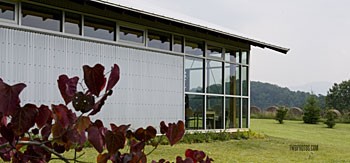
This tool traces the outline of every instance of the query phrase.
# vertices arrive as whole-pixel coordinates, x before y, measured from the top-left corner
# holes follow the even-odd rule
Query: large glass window
[[[207,56],[212,57],[218,58],[222,58],[222,48],[214,46],[208,45],[207,48]]]
[[[203,118],[204,112],[204,96],[202,95],[187,95],[186,93],[185,100],[185,125],[187,129],[204,129],[204,122]]]
[[[240,98],[238,98],[226,97],[225,114],[225,127],[228,128],[239,128],[240,116],[240,108],[241,110],[240,103]]]
[[[222,67],[223,63],[221,62],[208,60],[207,63],[207,84],[208,82],[207,88],[207,92],[210,93],[219,94],[223,94],[223,83],[222,85],[223,80],[222,75],[223,77],[223,69]]]
[[[147,44],[149,48],[150,47],[160,49],[167,50],[171,50],[171,34],[166,33],[162,32],[149,30],[148,33],[148,40]]]
[[[185,62],[185,91],[188,92],[203,92],[203,74],[204,70],[203,65],[203,59],[196,58],[190,57],[186,57]]]
[[[92,37],[101,39],[110,40],[112,41],[115,40],[115,34],[116,24],[115,22],[101,19],[87,16],[84,16],[84,36]]]
[[[223,122],[224,124],[223,117],[223,97],[217,96],[207,96],[207,101],[206,120],[206,128],[209,129],[223,129]]]
[[[144,32],[141,30],[134,29],[125,27],[120,27],[119,32],[119,39],[121,40],[133,42],[139,43],[143,43],[144,41]]]
[[[69,12],[65,12],[65,20],[64,25],[65,29],[65,33],[75,34],[77,35],[81,35],[81,26],[82,18],[80,14],[77,14]]]
[[[248,122],[249,118],[248,111],[248,100],[249,99],[245,98],[243,99],[242,100],[242,128],[248,128]]]
[[[183,37],[181,36],[176,36],[175,34],[174,38],[173,49],[173,51],[177,52],[181,52],[179,53],[183,52]]]
[[[225,78],[226,94],[231,95],[240,95],[240,81],[239,70],[239,66],[235,64],[227,63],[225,63]]]
[[[248,52],[246,51],[242,51],[241,57],[242,59],[242,64],[250,64],[248,63],[249,59]]]
[[[239,59],[239,51],[235,50],[226,49],[225,54],[225,60],[231,62],[235,63],[239,63],[240,62]]]
[[[190,54],[198,56],[203,56],[204,54],[204,43],[203,41],[187,38],[186,37],[185,44],[185,52],[186,54]]]
[[[242,66],[242,71],[241,69],[242,75],[242,95],[244,96],[248,96],[248,83],[249,85],[248,80],[248,67],[244,66]]]
[[[39,28],[56,31],[61,31],[62,13],[62,11],[50,8],[33,5],[32,4],[22,3],[22,20],[21,18],[22,25]]]
[[[15,4],[6,3],[4,2],[0,2],[0,18],[3,19],[11,20],[15,20]]]

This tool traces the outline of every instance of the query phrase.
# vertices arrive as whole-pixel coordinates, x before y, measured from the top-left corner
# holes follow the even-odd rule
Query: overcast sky
[[[282,54],[270,50],[253,47],[251,53],[251,80],[267,82],[289,87],[314,82],[325,82],[338,83],[350,79],[350,0],[175,0],[123,0],[141,4],[146,8],[160,8],[165,11],[180,13],[225,27],[246,35],[255,39],[281,46],[286,47],[291,49],[287,55]]]

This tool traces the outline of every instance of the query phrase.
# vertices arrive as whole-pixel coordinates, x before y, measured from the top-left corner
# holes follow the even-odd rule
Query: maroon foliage
[[[27,86],[25,84],[21,83],[11,86],[10,86],[2,81],[1,79],[0,81],[0,114],[4,116],[14,115],[16,113],[20,106],[20,101],[19,96],[20,92]]]
[[[106,98],[112,94],[112,90],[111,89],[108,93],[104,94],[102,98],[97,102],[95,104],[93,107],[93,111],[90,113],[88,114],[90,115],[94,115],[98,113],[101,109],[103,105],[104,105],[106,100],[108,99]]]
[[[173,123],[169,123],[167,127],[163,121],[160,123],[161,129],[161,133],[165,133],[167,138],[168,138],[170,145],[174,145],[175,144],[182,139],[183,136],[185,132],[185,129],[183,121],[178,121],[178,123],[177,124]]]
[[[75,113],[72,112],[72,110],[68,109],[67,106],[61,104],[59,105],[52,105],[53,112],[55,116],[54,116],[56,123],[58,122],[63,128],[67,129],[69,125],[71,125],[75,122],[77,118]]]
[[[107,149],[109,153],[110,154],[114,155],[119,149],[123,149],[125,144],[126,138],[124,134],[120,132],[116,132],[108,131],[105,134],[105,141]]]
[[[12,128],[15,134],[15,135],[19,136],[23,134],[29,130],[30,128],[34,126],[35,122],[36,116],[38,113],[38,109],[35,105],[31,104],[26,104],[23,108],[19,109],[13,117],[11,121],[12,125]]]
[[[96,126],[91,126],[87,129],[88,135],[88,139],[89,141],[99,153],[102,153],[103,152],[103,148],[104,144],[103,136],[100,131],[98,127]]]
[[[77,90],[77,84],[79,79],[78,77],[68,78],[68,76],[64,75],[60,75],[58,81],[57,79],[59,89],[62,96],[66,104],[67,104],[72,101],[72,99],[74,95]]]
[[[12,129],[12,124],[8,124],[7,126],[1,126],[0,129],[0,133],[2,137],[0,137],[0,138],[4,138],[0,140],[0,142],[2,142],[6,140],[7,143],[8,141],[11,145],[15,145],[13,144],[15,140],[15,135]]]
[[[106,83],[106,79],[104,75],[104,68],[101,64],[97,64],[93,67],[89,67],[91,66],[85,65],[83,66],[84,76],[84,80],[86,85],[91,93],[97,96],[99,96],[100,93],[103,89]]]
[[[108,97],[112,95],[112,89],[116,85],[120,78],[120,70],[118,65],[114,64],[111,69],[104,95],[99,96],[106,84],[106,78],[104,72],[104,66],[97,64],[93,67],[83,66],[85,84],[88,88],[85,93],[77,91],[78,77],[68,78],[68,75],[60,75],[57,81],[60,93],[66,104],[51,105],[51,111],[48,106],[42,105],[39,108],[32,104],[27,104],[22,107],[20,105],[19,93],[27,86],[21,83],[13,86],[9,86],[0,78],[0,157],[5,161],[11,161],[15,163],[26,162],[40,163],[49,162],[52,154],[68,163],[70,160],[59,154],[74,148],[78,152],[82,150],[85,142],[89,141],[99,153],[96,161],[99,163],[106,163],[109,161],[116,163],[126,162],[133,163],[143,163],[147,162],[147,155],[144,153],[146,144],[151,142],[157,148],[158,143],[152,140],[156,137],[157,131],[154,127],[139,128],[135,131],[129,130],[130,125],[120,125],[110,124],[110,129],[105,128],[102,121],[98,119],[92,124],[90,117],[100,112]],[[176,123],[169,123],[167,127],[164,121],[160,123],[160,129],[161,133],[166,135],[171,145],[180,141],[184,134],[184,124],[181,120]],[[191,163],[193,162],[204,163],[213,161],[203,153],[205,152],[194,150],[187,150],[185,161],[180,157],[176,158],[176,162],[183,163]],[[79,117],[67,106],[71,101],[75,111],[81,111]],[[122,154],[120,150],[124,148],[126,144],[130,147],[130,151]],[[170,162],[160,158],[159,163],[168,163]],[[107,154],[102,152],[107,149]],[[73,161],[78,161],[76,156]],[[89,112],[88,116],[83,114]]]
[[[111,70],[111,71],[108,81],[106,89],[106,92],[110,90],[116,85],[120,78],[120,70],[118,65],[116,64],[114,64]]]
[[[51,124],[52,122],[52,113],[50,109],[47,107],[49,106],[41,105],[39,109],[38,107],[38,113],[35,119],[35,122],[39,129],[40,129],[46,124]]]

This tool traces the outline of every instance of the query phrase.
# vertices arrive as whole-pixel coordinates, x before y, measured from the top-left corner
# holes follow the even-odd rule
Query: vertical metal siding
[[[134,128],[149,125],[158,126],[160,121],[174,122],[184,117],[183,112],[183,57],[170,55],[157,52],[104,44],[30,32],[12,29],[0,28],[0,77],[5,81],[11,84],[22,82],[26,83],[27,87],[21,94],[22,103],[47,104],[45,105],[63,103],[57,85],[57,79],[60,74],[67,74],[69,77],[78,76],[82,79],[82,65],[87,64],[92,66],[99,62],[106,67],[105,72],[109,71],[111,66],[116,63],[120,66],[121,72],[121,79],[117,85],[112,96],[108,99],[106,104],[101,112],[95,117],[102,119],[106,125],[113,122],[117,124],[126,123],[131,123]],[[81,90],[80,86],[77,87]]]

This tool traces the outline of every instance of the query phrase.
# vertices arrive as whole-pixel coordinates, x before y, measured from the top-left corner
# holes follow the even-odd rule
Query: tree
[[[275,119],[281,124],[283,124],[283,121],[288,111],[288,109],[284,106],[279,106],[277,110],[275,111],[277,111]]]
[[[337,114],[332,110],[328,110],[326,113],[325,118],[327,119],[324,123],[326,124],[328,128],[333,128],[335,125],[336,124],[335,119],[337,118]]]
[[[112,90],[119,80],[119,66],[114,63],[107,81],[103,65],[97,64],[93,67],[86,65],[83,66],[85,88],[82,83],[79,83],[79,77],[74,77],[70,78],[66,75],[60,75],[57,81],[59,89],[65,104],[54,105],[48,106],[44,105],[38,106],[29,103],[21,106],[19,95],[26,86],[24,83],[9,85],[0,78],[0,156],[3,161],[22,162],[48,162],[53,159],[59,159],[64,162],[75,161],[79,162],[77,154],[72,158],[66,158],[62,153],[72,150],[76,153],[82,151],[86,142],[90,142],[99,154],[94,162],[105,163],[110,160],[114,163],[126,162],[131,163],[142,163],[147,162],[147,155],[144,150],[146,143],[150,142],[156,137],[157,131],[154,127],[150,126],[133,130],[129,129],[130,125],[120,124],[122,125],[110,124],[109,128],[104,125],[102,121],[98,119],[93,122],[89,118],[99,113],[108,97],[112,95]],[[176,123],[166,123],[162,121],[160,124],[161,140],[165,135],[171,146],[179,142],[185,133],[184,124],[181,120]],[[186,159],[184,160],[178,156],[175,160],[180,163],[185,162],[209,162],[213,161],[203,151],[189,150],[185,152]],[[127,144],[130,151],[122,154],[120,150],[124,148]],[[82,91],[78,91],[77,87],[78,83],[82,87]],[[159,143],[154,143],[154,149],[156,149]],[[162,159],[157,162],[168,162]],[[75,112],[69,107],[73,106]],[[53,154],[57,158],[52,158]]]
[[[326,98],[326,104],[329,108],[333,108],[338,110],[344,113],[345,112],[350,111],[350,80],[346,80],[348,81],[344,81],[339,84],[335,83],[332,87],[328,92]]]
[[[315,95],[312,95],[308,97],[306,103],[304,107],[304,114],[303,119],[304,123],[315,124],[317,123],[320,117],[320,109],[317,98]]]

